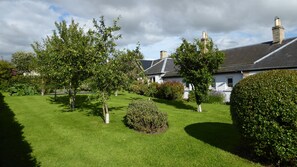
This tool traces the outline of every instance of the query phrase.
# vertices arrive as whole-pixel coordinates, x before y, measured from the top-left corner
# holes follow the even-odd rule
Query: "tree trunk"
[[[108,124],[109,124],[110,120],[109,118],[109,114],[108,105],[107,104],[103,105],[105,106],[105,123]]]
[[[197,112],[202,112],[201,104],[200,104],[198,105],[197,106]]]
[[[71,110],[74,110],[75,104],[74,106],[75,102],[75,98],[74,93],[71,88],[70,90],[69,88],[69,106]]]
[[[115,91],[115,96],[118,96],[118,90]]]
[[[45,87],[43,78],[41,81],[41,96],[44,96],[45,92],[45,88],[43,87]]]
[[[54,101],[58,100],[57,99],[57,89],[55,87],[54,92]]]
[[[102,94],[102,104],[103,102],[102,106],[103,112],[104,120],[106,124],[109,124],[109,112],[107,103],[103,92]]]

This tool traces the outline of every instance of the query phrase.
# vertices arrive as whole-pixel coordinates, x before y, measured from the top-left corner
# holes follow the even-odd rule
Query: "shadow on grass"
[[[4,97],[0,92],[0,166],[7,167],[19,166],[26,167],[40,166],[40,162],[37,162],[36,158],[31,155],[32,151],[32,149],[30,145],[24,138],[22,128],[23,130],[23,126],[15,120],[14,116],[15,116],[13,112],[4,101]]]
[[[184,109],[196,111],[196,108],[188,104],[187,104],[183,101],[176,101],[172,100],[158,99],[155,98],[151,100],[155,101],[153,102],[161,103],[173,106],[178,109]]]
[[[213,146],[229,152],[236,155],[254,162],[259,162],[259,160],[258,160],[249,153],[247,148],[246,148],[245,144],[241,143],[240,136],[239,132],[236,129],[232,124],[223,123],[211,122],[207,122],[203,123],[198,123],[189,125],[184,128],[185,131],[191,136],[197,139],[209,144]]]
[[[87,111],[86,115],[87,114],[89,116],[97,116],[101,117],[104,122],[103,110],[102,109],[102,104],[99,102],[94,101],[89,95],[77,95],[76,97],[75,106],[76,106],[75,108],[80,111]],[[63,112],[67,112],[71,111],[69,108],[69,99],[67,95],[65,96],[57,96],[56,100],[54,97],[50,97],[50,101],[51,103],[60,104],[61,107],[63,107]],[[125,107],[123,106],[119,106],[121,107],[109,107],[109,111],[111,112],[115,110],[119,110]]]

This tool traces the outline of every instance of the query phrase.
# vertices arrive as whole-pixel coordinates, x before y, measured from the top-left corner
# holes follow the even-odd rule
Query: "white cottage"
[[[234,85],[244,78],[251,75],[264,71],[276,69],[297,69],[297,38],[284,39],[284,29],[279,18],[275,17],[275,24],[272,28],[273,40],[266,42],[247,46],[223,50],[222,50],[225,54],[225,59],[218,72],[213,77],[212,89],[225,93],[225,101],[229,101],[231,92]],[[178,71],[174,64],[173,59],[167,56],[166,52],[161,51],[160,55],[160,59],[154,60],[143,60],[141,61],[145,71],[145,74],[150,78],[152,82],[156,82],[161,83],[165,81],[177,81],[182,82],[182,78],[178,73]],[[184,82],[185,88],[184,98],[188,98],[188,93],[192,88]]]

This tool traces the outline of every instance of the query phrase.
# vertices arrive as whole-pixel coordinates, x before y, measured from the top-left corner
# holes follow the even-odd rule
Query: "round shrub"
[[[230,102],[230,109],[233,122],[239,130],[242,137],[255,155],[271,163],[282,166],[297,166],[297,71],[289,70],[273,70],[275,71],[264,72],[248,77],[240,81],[232,90]]]
[[[154,133],[161,132],[167,129],[168,126],[167,115],[166,113],[159,112],[157,107],[152,101],[144,100],[136,100],[131,102],[128,107],[127,115],[125,117],[125,122],[127,126],[138,131],[146,133]]]

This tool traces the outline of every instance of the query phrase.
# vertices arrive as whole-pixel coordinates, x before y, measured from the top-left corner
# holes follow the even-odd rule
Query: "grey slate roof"
[[[219,69],[218,73],[229,73],[245,71],[263,70],[274,69],[293,68],[297,68],[297,38],[291,38],[283,41],[282,44],[275,44],[271,41],[253,45],[235,48],[224,50],[222,50],[225,54],[224,62]],[[166,59],[159,59],[152,62],[152,66],[145,70],[146,75],[165,74],[162,78],[175,77],[179,77],[178,71],[176,66],[175,66],[172,58],[167,58],[167,62]]]
[[[245,71],[262,70],[267,69],[288,68],[297,67],[297,45],[296,38],[292,38],[285,40],[280,44],[273,44],[272,41],[267,42],[254,45],[247,46],[225,50],[223,50],[225,57],[224,62],[218,72],[219,73],[232,72]],[[259,60],[267,55],[268,57],[256,63],[257,60]]]
[[[172,58],[165,58],[163,59],[159,59],[154,62],[156,63],[153,63],[153,65],[145,70],[145,74],[148,75],[163,74],[170,71],[174,70],[174,68],[175,66]]]

